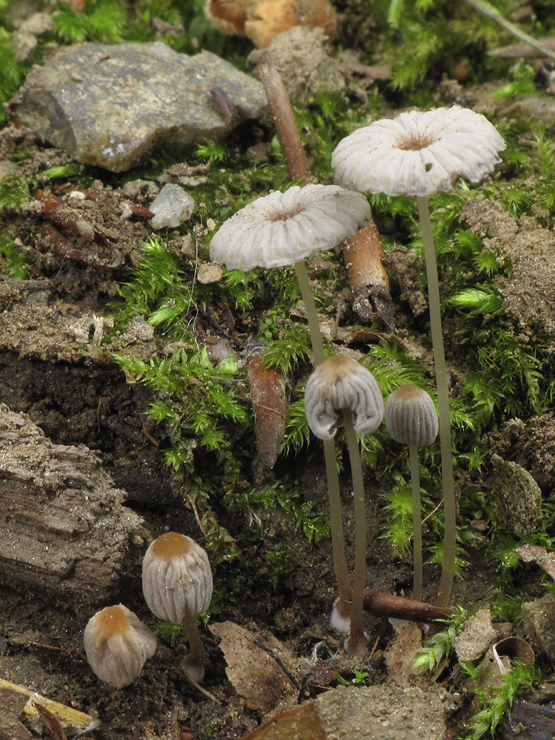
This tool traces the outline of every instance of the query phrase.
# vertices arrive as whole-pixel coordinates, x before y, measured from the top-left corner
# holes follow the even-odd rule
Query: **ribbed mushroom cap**
[[[394,440],[402,444],[421,446],[433,444],[438,432],[438,418],[434,402],[428,393],[414,384],[407,384],[400,387],[387,398],[385,405],[385,421],[387,429]]]
[[[366,127],[356,130],[340,142],[332,156],[332,165],[335,171],[335,181],[340,185],[360,191],[393,195],[423,196],[442,191],[448,191],[459,176],[476,183],[499,162],[498,152],[505,149],[505,142],[494,126],[483,115],[459,106],[422,112],[414,111],[403,113],[391,120],[379,120]]]
[[[142,575],[144,597],[151,611],[159,618],[178,624],[183,621],[185,614],[195,616],[206,611],[210,605],[213,589],[212,573],[206,552],[188,536],[173,532],[168,532],[157,538],[149,547],[144,557]]]
[[[294,186],[285,192],[275,191],[254,201],[239,211],[221,226],[211,243],[210,256],[213,262],[225,265],[229,269],[251,270],[256,267],[279,267],[296,263],[317,252],[331,249],[352,235],[371,215],[370,207],[365,196],[334,185],[315,185]]]
[[[337,431],[343,409],[348,409],[352,412],[354,429],[361,434],[373,434],[382,422],[384,411],[384,403],[380,389],[372,373],[354,360],[344,355],[335,355],[325,360],[310,376],[306,386],[304,403],[307,420],[312,432],[321,439],[331,439]]]
[[[139,677],[145,662],[154,655],[157,642],[155,634],[132,612],[121,604],[100,610],[88,621],[84,633],[84,646],[88,661],[95,674],[103,681],[119,689],[129,684]]]

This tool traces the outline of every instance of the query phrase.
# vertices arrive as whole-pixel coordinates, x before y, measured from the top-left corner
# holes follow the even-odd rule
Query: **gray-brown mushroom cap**
[[[385,421],[387,429],[394,440],[402,444],[421,446],[426,446],[432,444],[436,438],[439,426],[437,412],[431,396],[424,390],[413,384],[405,384],[399,388],[388,397],[385,404]]]
[[[157,642],[155,634],[131,611],[121,604],[100,610],[88,621],[84,633],[84,646],[88,661],[95,674],[103,681],[117,688],[128,685],[138,678],[146,661],[154,655]]]
[[[210,259],[231,269],[251,270],[256,267],[280,267],[296,263],[315,253],[333,248],[352,235],[372,214],[365,195],[333,185],[314,185],[294,186],[285,192],[275,191],[254,201],[236,213],[222,225],[212,240],[210,247]]]
[[[373,434],[382,422],[384,411],[384,403],[380,388],[371,372],[354,360],[344,355],[337,355],[328,358],[311,374],[307,383],[304,402],[307,421],[313,433],[321,439],[330,439],[336,434],[341,418],[341,413],[345,408],[351,411],[355,430],[362,434]]]
[[[213,580],[210,564],[205,550],[188,536],[173,532],[167,532],[159,537],[149,546],[143,560],[143,594],[150,609],[158,618],[180,624],[186,615],[195,616],[206,611],[210,605],[213,589]]]

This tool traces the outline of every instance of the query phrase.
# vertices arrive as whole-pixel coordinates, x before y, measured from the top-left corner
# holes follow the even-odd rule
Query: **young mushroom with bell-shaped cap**
[[[422,601],[423,578],[422,533],[420,493],[420,481],[418,455],[418,447],[431,445],[435,441],[438,431],[438,417],[433,400],[427,392],[414,384],[405,384],[388,396],[385,405],[385,424],[392,438],[397,442],[409,446],[411,469],[412,495],[412,507],[414,538],[414,555],[413,600]]]
[[[156,636],[132,611],[121,604],[102,609],[89,620],[84,631],[84,645],[88,662],[99,679],[117,688],[121,688],[131,683],[138,678],[146,661],[154,655],[157,643]]]
[[[213,578],[206,551],[188,536],[174,532],[168,532],[161,535],[151,543],[143,559],[142,579],[144,597],[151,611],[159,618],[177,624],[183,623],[188,634],[190,647],[189,653],[183,665],[188,676],[198,683],[204,676],[206,657],[200,633],[195,618],[208,609],[212,597],[213,587]]]
[[[504,140],[494,126],[482,115],[454,104],[451,108],[440,108],[424,112],[414,111],[403,113],[391,120],[379,120],[352,133],[340,142],[332,156],[336,183],[363,192],[416,196],[423,237],[428,284],[431,330],[435,367],[438,402],[444,502],[445,532],[443,565],[438,597],[438,605],[449,604],[453,581],[456,549],[456,516],[447,373],[443,340],[438,276],[433,234],[428,202],[429,194],[449,190],[456,179],[462,177],[475,184],[500,161],[498,153],[505,148]]]
[[[272,268],[293,265],[295,270],[303,298],[316,366],[324,361],[324,349],[315,302],[304,260],[312,254],[333,248],[352,235],[371,215],[370,207],[365,196],[337,186],[310,184],[303,187],[293,186],[285,192],[275,191],[250,203],[225,222],[213,238],[210,247],[210,259],[231,269],[251,270],[256,267]],[[334,565],[338,583],[340,602],[347,608],[351,590],[341,522],[341,503],[334,441],[332,437],[324,440],[324,451],[329,497],[331,531]]]
[[[384,403],[380,389],[372,373],[350,357],[338,355],[328,358],[312,373],[307,382],[304,404],[308,423],[314,435],[324,440],[334,437],[340,423],[344,425],[351,465],[355,508],[355,566],[349,619],[344,605],[340,602],[332,614],[332,625],[343,632],[349,630],[349,636],[345,643],[345,649],[350,655],[365,654],[367,641],[363,625],[363,605],[366,569],[366,521],[364,484],[357,432],[364,434],[373,434],[383,421]]]

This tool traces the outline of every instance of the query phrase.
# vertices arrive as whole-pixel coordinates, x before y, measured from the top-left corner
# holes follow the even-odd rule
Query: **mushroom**
[[[366,196],[339,187],[310,184],[303,187],[294,186],[285,192],[275,191],[250,203],[222,225],[212,240],[210,247],[210,259],[231,269],[249,270],[258,267],[278,267],[294,265],[304,303],[314,356],[315,366],[324,362],[324,350],[316,307],[304,259],[315,253],[333,248],[350,236],[369,218],[371,212]],[[334,564],[338,585],[341,611],[347,611],[351,591],[343,537],[340,493],[334,442],[333,438],[324,441],[324,452],[329,495],[330,519]]]
[[[84,632],[84,645],[87,659],[92,669],[99,679],[117,688],[128,685],[138,678],[146,661],[154,655],[157,642],[155,634],[131,611],[121,604],[102,609],[89,619]]]
[[[422,601],[423,576],[422,535],[418,447],[431,445],[436,438],[438,431],[438,418],[434,403],[430,395],[424,390],[411,383],[402,386],[388,396],[385,405],[385,424],[392,438],[397,442],[409,446],[411,469],[413,529],[414,533],[413,600]]]
[[[338,184],[358,190],[391,195],[416,195],[423,237],[428,283],[431,331],[435,365],[440,431],[445,527],[443,567],[437,602],[440,606],[449,604],[453,581],[456,550],[456,508],[454,488],[448,386],[442,331],[438,275],[428,200],[428,196],[439,191],[448,191],[457,177],[463,177],[473,183],[477,182],[500,161],[498,153],[506,147],[503,139],[493,125],[482,115],[458,106],[421,112],[413,111],[403,113],[392,120],[380,120],[355,131],[340,142],[331,157]]]
[[[355,564],[349,623],[343,606],[339,604],[332,614],[332,625],[344,632],[349,624],[349,636],[345,643],[345,651],[351,655],[364,655],[367,650],[363,622],[363,607],[366,567],[366,522],[364,485],[359,447],[356,433],[371,434],[375,432],[383,420],[384,406],[382,394],[372,373],[351,358],[344,355],[336,355],[325,360],[310,376],[305,391],[305,410],[308,423],[313,433],[321,439],[326,440],[335,436],[339,424],[342,420],[345,429],[351,465],[355,506]]]
[[[167,532],[158,537],[148,548],[143,560],[142,577],[144,597],[150,609],[158,618],[177,624],[184,623],[189,639],[190,649],[184,664],[185,673],[196,682],[201,681],[204,676],[206,657],[200,633],[195,618],[206,611],[210,605],[213,589],[212,573],[206,552],[188,536],[174,532]]]

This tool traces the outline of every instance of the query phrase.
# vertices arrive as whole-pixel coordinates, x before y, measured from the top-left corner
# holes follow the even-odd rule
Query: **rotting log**
[[[131,545],[142,545],[144,533],[143,519],[124,506],[125,493],[115,487],[111,478],[102,468],[99,458],[86,445],[66,446],[52,443],[27,415],[12,412],[6,405],[0,405],[0,582],[11,587],[38,589],[53,601],[70,602],[78,606],[100,603],[113,595],[123,570],[129,560]]]

